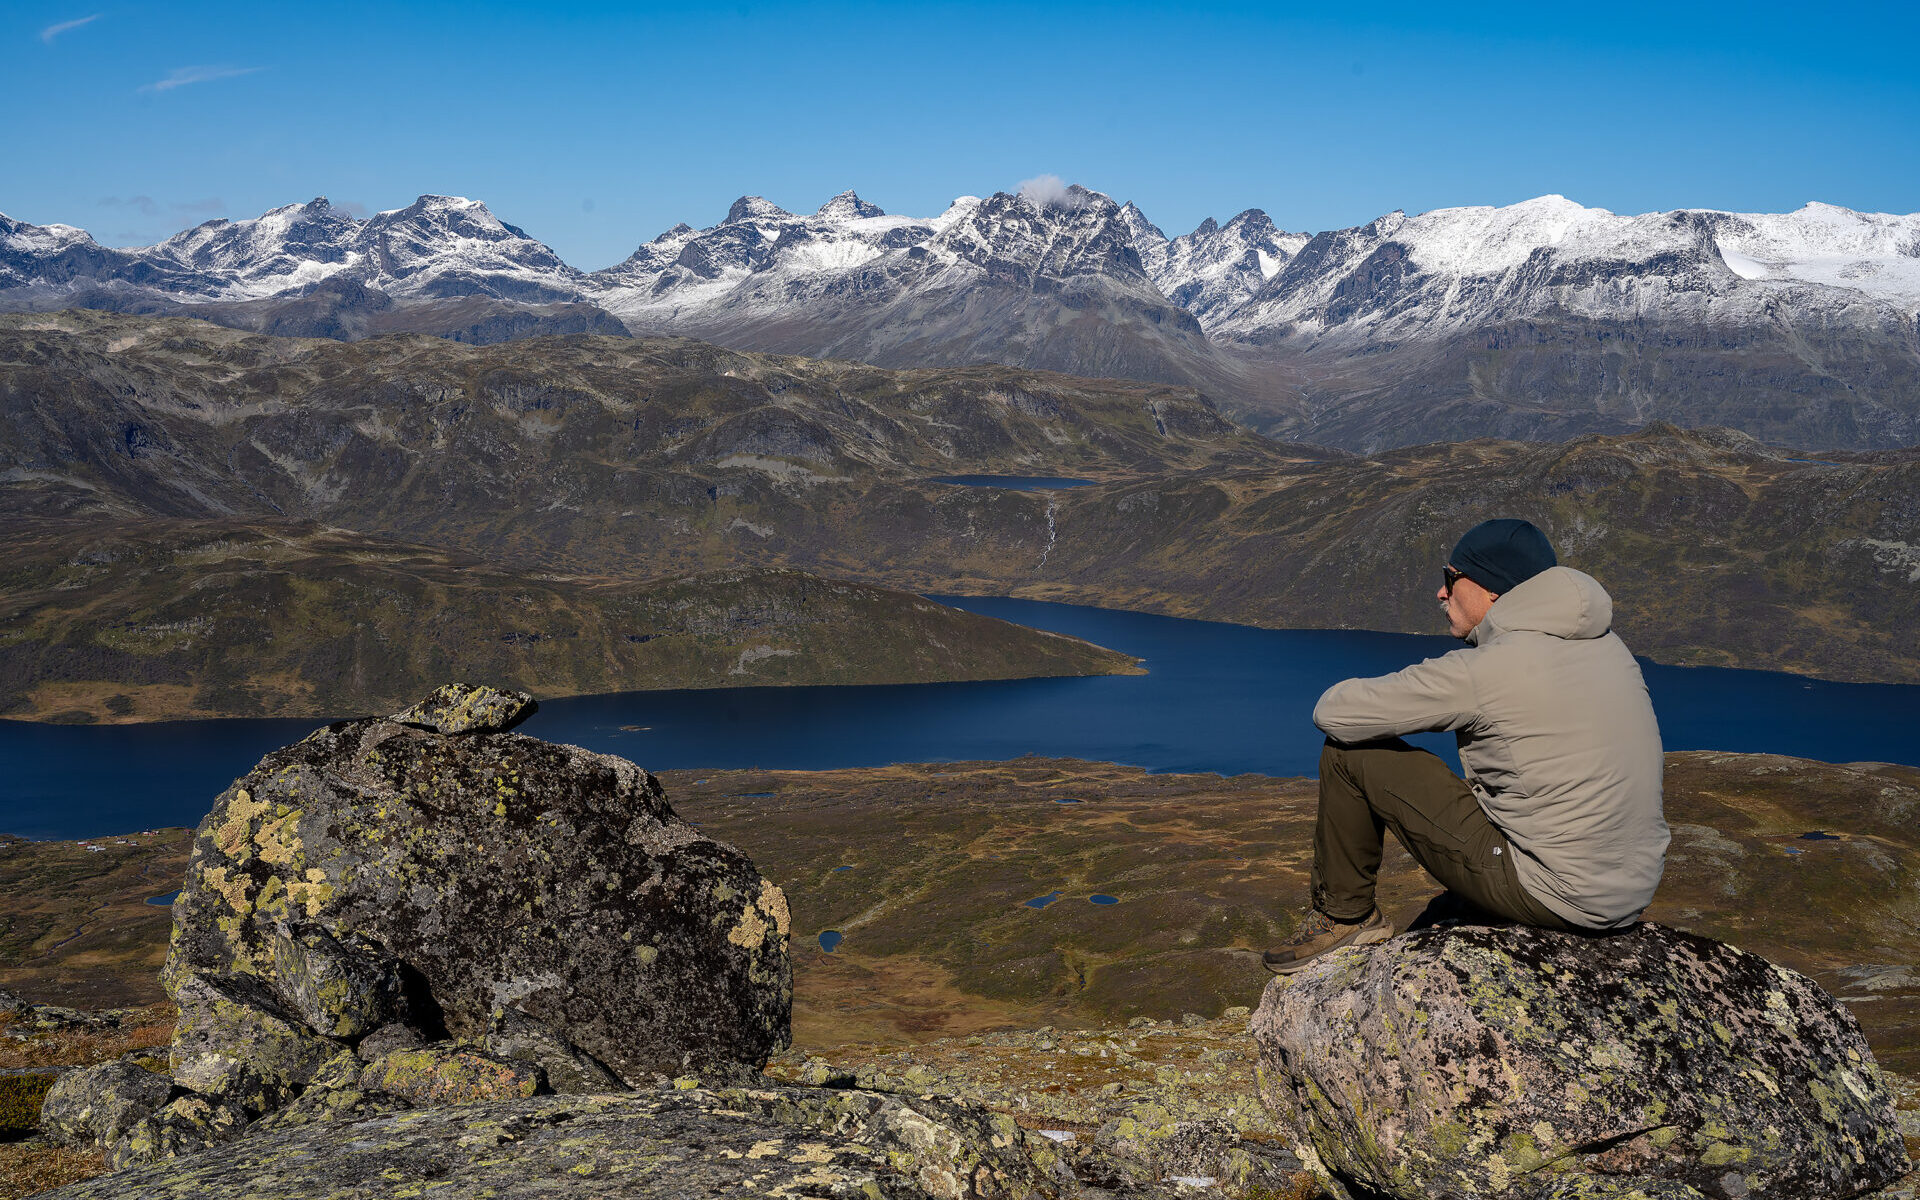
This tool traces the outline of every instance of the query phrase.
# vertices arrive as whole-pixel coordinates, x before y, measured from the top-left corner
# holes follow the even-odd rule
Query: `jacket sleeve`
[[[1345,680],[1328,689],[1318,700],[1312,717],[1317,728],[1339,743],[1352,743],[1413,733],[1463,729],[1479,716],[1470,663],[1474,648],[1467,648],[1418,663],[1390,675]]]

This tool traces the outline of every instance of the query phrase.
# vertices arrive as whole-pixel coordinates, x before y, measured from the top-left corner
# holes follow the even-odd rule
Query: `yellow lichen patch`
[[[268,877],[254,903],[256,910],[278,917],[285,917],[288,903],[286,881],[278,875]]]
[[[799,1143],[798,1152],[791,1156],[788,1161],[796,1163],[827,1163],[832,1161],[834,1151],[829,1144],[817,1142]]]
[[[746,1157],[750,1159],[762,1159],[778,1155],[783,1142],[777,1138],[756,1141],[754,1145],[746,1152]]]
[[[202,879],[206,889],[220,895],[229,907],[238,912],[249,911],[251,907],[249,893],[250,880],[243,874],[230,879],[226,867],[212,867],[203,872]]]
[[[775,931],[782,936],[786,936],[790,930],[790,911],[784,892],[770,880],[762,878],[758,897],[755,903],[756,907],[772,921]]]
[[[790,914],[783,892],[769,880],[762,879],[759,893],[753,904],[745,907],[739,920],[729,932],[727,940],[732,944],[751,949],[761,946],[772,932],[784,937],[790,930]]]
[[[293,808],[284,815],[263,824],[253,838],[260,857],[265,862],[280,866],[297,866],[303,851],[303,844],[298,828],[301,811]]]
[[[265,801],[255,800],[247,788],[236,789],[233,800],[228,805],[226,818],[213,833],[213,840],[216,847],[229,857],[244,861],[248,855],[252,832],[252,822],[270,808]]]
[[[304,880],[295,880],[286,886],[290,902],[303,907],[308,918],[317,917],[335,893],[335,888],[326,878],[326,873],[318,868],[308,868]]]
[[[756,906],[748,906],[743,909],[741,918],[729,932],[727,938],[729,943],[745,948],[756,948],[764,942],[770,925],[761,915]]]

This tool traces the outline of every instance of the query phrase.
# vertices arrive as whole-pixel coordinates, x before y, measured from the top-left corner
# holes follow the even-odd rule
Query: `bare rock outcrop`
[[[180,1009],[167,1075],[139,1079],[121,1069],[99,1105],[76,1078],[52,1107],[61,1137],[103,1145],[117,1165],[202,1150],[288,1108],[334,1117],[378,1110],[656,1087],[674,1078],[748,1082],[788,1039],[791,989],[786,898],[739,850],[704,835],[675,816],[655,778],[626,761],[507,732],[534,709],[531,697],[489,688],[444,687],[396,717],[335,723],[269,756],[220,795],[196,834],[162,981]],[[130,1079],[140,1084],[135,1102],[120,1103]]]
[[[1253,1018],[1264,1100],[1295,1133],[1295,1148],[1336,1195],[1456,1200],[1496,1194],[1518,1200],[1644,1196],[1681,1200],[1818,1200],[1859,1196],[1910,1169],[1888,1090],[1852,1015],[1808,978],[1719,942],[1645,923],[1611,937],[1585,937],[1525,927],[1441,926],[1334,954],[1290,979],[1270,983]]]
[[[1029,1136],[1008,1117],[939,1098],[797,1088],[667,1089],[610,1095],[558,1096],[437,1107],[404,1113],[357,1114],[284,1126],[174,1162],[157,1162],[48,1193],[59,1200],[135,1196],[189,1200],[234,1200],[266,1196],[392,1197],[412,1184],[451,1196],[684,1198],[718,1196],[862,1197],[874,1200],[1044,1200],[1070,1191],[1072,1178],[1046,1139]]]

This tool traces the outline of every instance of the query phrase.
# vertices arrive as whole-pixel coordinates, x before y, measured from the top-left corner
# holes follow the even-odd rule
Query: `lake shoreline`
[[[1446,637],[1342,631],[1282,631],[1016,599],[952,597],[952,606],[1103,646],[1144,664],[1146,674],[1039,677],[998,681],[677,689],[547,698],[522,730],[535,736],[625,758],[656,772],[679,768],[828,770],[946,761],[1006,761],[1031,756],[1119,764],[1159,774],[1201,772],[1283,778],[1313,775],[1323,740],[1310,718],[1320,692],[1344,678],[1385,674],[1459,646]],[[228,718],[211,720],[78,726],[0,721],[0,829],[36,837],[190,823],[199,820],[209,799],[269,751],[298,740],[327,722],[322,718]],[[1920,725],[1920,686],[1821,682],[1787,674],[1642,664],[1667,749],[1787,755],[1834,763],[1887,762],[1920,766],[1912,729]],[[1454,737],[1440,733],[1411,740],[1453,761]]]
[[[1012,594],[996,592],[916,593],[926,600],[975,613],[981,603],[1010,602],[1089,610],[1102,613],[1142,616],[1250,631],[1312,635],[1376,635],[1384,637],[1440,639],[1443,635],[1368,628],[1270,625],[1183,615],[1159,606],[1118,607],[1052,598],[1061,588],[1019,588]],[[88,713],[83,720],[62,712],[31,716],[0,715],[0,725],[97,727],[162,726],[171,724],[261,720],[311,720],[324,724],[382,714],[365,712],[348,714],[293,710],[267,714],[187,708],[165,715]],[[1643,666],[1665,670],[1743,672],[1765,676],[1786,676],[1814,683],[1920,689],[1920,684],[1819,674],[1786,668],[1750,667],[1717,663],[1673,662],[1637,653],[1634,659]],[[900,687],[1093,677],[1084,673],[1039,673],[900,682],[769,682],[750,685],[770,689]],[[540,702],[610,699],[620,697],[738,689],[742,684],[718,681],[661,688],[537,692]],[[192,689],[83,681],[42,686],[79,688],[90,692],[177,691],[184,698]],[[1096,674],[1125,676],[1152,673],[1136,657],[1133,667],[1121,666]],[[1096,648],[1132,658],[1127,652],[1095,643]],[[1459,646],[1449,637],[1436,655]],[[1048,597],[1025,594],[1044,590]]]

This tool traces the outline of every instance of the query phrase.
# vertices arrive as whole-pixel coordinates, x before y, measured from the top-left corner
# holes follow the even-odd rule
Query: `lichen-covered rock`
[[[664,1090],[472,1104],[278,1127],[176,1162],[151,1164],[46,1193],[47,1198],[116,1200],[132,1194],[150,1200],[233,1200],[264,1196],[326,1196],[344,1200],[386,1200],[402,1184],[427,1182],[448,1196],[657,1198],[667,1200],[728,1196],[804,1196],[875,1200],[1038,1200],[1075,1192],[1069,1173],[1049,1142],[1021,1131],[1010,1118],[968,1104],[926,1098],[798,1088]]]
[[[316,1034],[291,1015],[280,1011],[258,980],[244,978],[219,980],[185,972],[176,978],[174,993],[180,1011],[169,1059],[174,1081],[191,1091],[222,1098],[254,1116],[276,1109],[303,1090],[318,1070],[343,1049],[340,1045]]]
[[[456,734],[507,731],[533,714],[538,708],[533,696],[522,692],[506,691],[483,685],[450,684],[439,687],[418,703],[391,718],[395,722],[415,726],[443,734]]]
[[[1643,1180],[1639,1182],[1583,1174],[1557,1176],[1540,1194],[1541,1200],[1708,1200],[1700,1191],[1683,1183],[1667,1180]]]
[[[549,1089],[558,1094],[591,1094],[626,1090],[626,1085],[603,1065],[581,1051],[553,1029],[514,1008],[496,1010],[486,1041],[487,1051],[507,1061],[526,1066],[544,1078]]]
[[[142,1163],[195,1153],[237,1137],[248,1127],[249,1115],[236,1104],[192,1093],[178,1097],[137,1121],[107,1145],[107,1160],[116,1171]]]
[[[1210,1178],[1239,1192],[1261,1190],[1274,1193],[1293,1187],[1300,1176],[1300,1160],[1283,1147],[1243,1138],[1231,1122],[1218,1117],[1209,1118],[1178,1114],[1160,1102],[1144,1101],[1129,1105],[1125,1112],[1100,1124],[1088,1153],[1076,1166],[1086,1175],[1105,1168],[1092,1182],[1111,1188],[1124,1181],[1138,1187],[1138,1180]]]
[[[744,1080],[787,1042],[791,989],[786,898],[740,851],[705,836],[675,816],[655,778],[626,761],[498,730],[525,715],[529,699],[485,689],[443,689],[398,717],[337,723],[269,756],[220,796],[196,836],[163,981],[178,994],[196,978],[229,992],[254,984],[334,1052],[365,1036],[393,1043],[455,1041],[481,1046],[507,1009],[523,1014],[627,1085],[651,1085],[656,1075]],[[195,1051],[247,1062],[251,1043],[205,1037]],[[194,1074],[187,1086],[223,1096]]]
[[[542,1079],[537,1072],[478,1052],[454,1047],[431,1047],[419,1049],[395,1050],[366,1065],[355,1081],[360,1090],[384,1092],[418,1107],[531,1097],[540,1090]]]
[[[1852,1016],[1809,979],[1721,943],[1650,924],[1598,939],[1527,927],[1442,926],[1334,954],[1290,979],[1271,982],[1251,1025],[1260,1049],[1261,1095],[1297,1136],[1296,1149],[1335,1192],[1441,1200],[1498,1195],[1520,1200],[1693,1200],[1815,1200],[1856,1196],[1903,1174],[1908,1167],[1888,1092]]]
[[[364,939],[355,939],[355,945],[344,945],[324,928],[306,923],[295,923],[276,931],[271,943],[276,987],[309,1028],[329,1038],[355,1039],[399,1017],[406,1007],[399,963]]]
[[[112,1147],[135,1125],[168,1103],[175,1090],[171,1078],[148,1070],[129,1057],[67,1072],[52,1085],[43,1102],[40,1119],[43,1132],[58,1144],[79,1147]]]
[[[355,1051],[362,1060],[370,1062],[391,1050],[420,1048],[426,1044],[426,1040],[417,1030],[403,1023],[397,1022],[380,1027],[361,1039],[355,1046]]]

